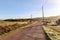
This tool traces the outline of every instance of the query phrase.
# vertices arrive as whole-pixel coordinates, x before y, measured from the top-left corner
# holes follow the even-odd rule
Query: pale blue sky
[[[43,0],[0,0],[0,18],[21,18],[30,17],[31,13],[33,16],[34,17],[41,17],[42,16],[41,9],[42,4],[44,4],[44,8],[45,16],[49,16],[58,15],[60,14],[60,0],[47,0],[49,1],[45,0],[44,1],[44,2],[47,1],[45,5],[43,2]]]

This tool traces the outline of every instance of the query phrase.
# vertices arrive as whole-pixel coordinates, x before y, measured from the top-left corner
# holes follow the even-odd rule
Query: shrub
[[[56,22],[57,25],[60,25],[60,20],[59,18]]]
[[[5,33],[5,28],[4,28],[0,26],[0,35]]]

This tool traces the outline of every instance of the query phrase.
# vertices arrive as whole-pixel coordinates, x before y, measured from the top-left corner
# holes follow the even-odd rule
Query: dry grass
[[[14,31],[19,28],[28,24],[28,22],[0,22],[0,37],[6,36],[5,35],[10,33]],[[2,28],[4,29],[1,29]],[[2,32],[3,32],[3,33],[2,34]]]
[[[58,26],[45,26],[43,27],[45,31],[51,39],[52,40],[60,40],[60,33],[50,28],[51,27],[53,27],[55,29],[60,30],[60,27]]]

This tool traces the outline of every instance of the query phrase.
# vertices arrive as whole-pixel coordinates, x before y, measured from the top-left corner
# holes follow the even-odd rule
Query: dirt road
[[[19,29],[19,30],[13,33],[12,33],[5,37],[1,39],[0,40],[50,40],[46,35],[42,27],[39,23],[34,24],[36,25],[32,25],[26,28],[25,28],[22,30]]]

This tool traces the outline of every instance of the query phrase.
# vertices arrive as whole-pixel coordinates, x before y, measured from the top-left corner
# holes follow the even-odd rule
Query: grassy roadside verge
[[[0,34],[0,38],[4,37],[12,33],[13,33],[19,29],[21,30],[23,26],[29,25],[27,24],[22,24],[20,25],[24,25],[16,29],[9,32],[5,33],[1,35]]]
[[[51,27],[49,26],[43,26],[44,29],[47,34],[50,38],[52,40],[60,40],[60,33],[59,33],[54,30],[48,27]]]
[[[32,25],[36,23],[37,22],[33,22],[33,23],[25,25],[16,29],[17,30],[13,30],[0,36],[0,38],[4,38],[4,37],[9,35],[10,34],[14,33],[19,30],[23,30],[22,29]]]

